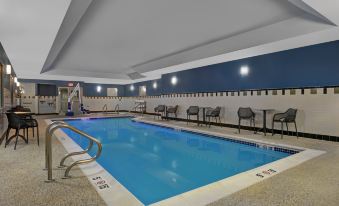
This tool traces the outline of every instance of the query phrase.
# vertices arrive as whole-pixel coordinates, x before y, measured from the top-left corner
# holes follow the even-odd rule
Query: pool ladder
[[[116,104],[115,108],[114,109],[114,113],[115,111],[118,115],[120,110],[119,108],[119,104]]]
[[[102,109],[103,111],[107,113],[108,109],[107,104],[105,104]]]
[[[66,128],[90,140],[88,147],[84,150],[83,151],[73,152],[66,155],[60,162],[59,168],[62,168],[67,167],[63,178],[65,179],[70,177],[69,173],[72,168],[77,165],[83,164],[87,164],[94,161],[98,158],[100,157],[102,150],[102,145],[100,141],[89,135],[61,121],[56,121],[49,125],[46,129],[46,137],[45,158],[45,168],[48,172],[48,178],[46,182],[51,182],[55,180],[52,177],[52,146],[51,141],[53,134],[57,129]],[[64,164],[65,160],[71,156],[84,154],[91,150],[92,146],[93,148],[93,143],[96,143],[98,147],[98,150],[95,156],[91,158],[87,159],[79,160],[74,162],[70,165],[68,167]]]

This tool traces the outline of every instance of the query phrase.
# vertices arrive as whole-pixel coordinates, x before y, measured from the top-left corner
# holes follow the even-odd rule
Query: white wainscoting
[[[333,88],[327,88],[327,94],[323,94],[323,88],[318,88],[316,94],[311,94],[311,89],[305,89],[303,94],[301,94],[301,89],[297,89],[295,95],[290,95],[290,91],[286,90],[285,95],[282,95],[282,90],[278,90],[275,96],[272,90],[268,91],[268,95],[266,95],[264,90],[259,97],[255,90],[252,97],[248,90],[245,97],[241,91],[239,97],[236,91],[232,97],[229,91],[227,97],[225,91],[221,97],[219,92],[217,97],[214,92],[212,96],[207,97],[205,93],[203,98],[201,93],[195,97],[185,97],[183,93],[181,98],[176,95],[168,98],[166,94],[159,97],[123,97],[120,102],[117,98],[99,97],[83,97],[84,107],[93,111],[101,111],[104,105],[107,104],[108,110],[113,110],[116,104],[120,103],[120,110],[131,110],[134,105],[134,101],[141,98],[147,102],[147,112],[152,113],[156,105],[163,104],[170,106],[179,105],[178,114],[178,118],[186,118],[186,109],[191,105],[214,107],[221,106],[223,109],[221,114],[223,123],[236,124],[238,120],[237,111],[239,107],[251,107],[254,109],[259,109],[264,108],[275,109],[275,112],[282,112],[290,108],[298,108],[297,121],[299,132],[318,134],[324,135],[339,136],[339,94],[335,94]],[[262,113],[256,110],[256,122],[257,126],[262,126]],[[274,113],[267,114],[267,127],[271,128],[272,117]],[[289,129],[294,130],[293,124]],[[276,125],[276,128],[280,128],[280,125]],[[244,121],[244,125],[248,124]]]

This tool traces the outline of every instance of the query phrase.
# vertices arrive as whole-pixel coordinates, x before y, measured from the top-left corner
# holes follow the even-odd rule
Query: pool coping
[[[141,206],[145,205],[137,198],[96,161],[90,163],[85,165],[77,165],[83,173],[97,192],[107,205],[120,205]],[[63,131],[59,129],[54,132],[54,135],[61,144],[65,149],[67,153],[69,153],[83,150],[76,142]],[[45,122],[50,125],[53,121],[61,120],[60,121],[67,119],[68,120],[75,119],[87,119],[108,118],[131,117],[131,115],[121,115],[109,117],[106,116],[102,117],[95,117],[91,118],[87,117],[69,118],[60,118],[46,119]],[[74,161],[91,158],[89,154],[85,153],[85,154],[69,157]],[[73,174],[71,170],[70,175]]]
[[[284,158],[238,174],[200,187],[157,202],[149,205],[151,206],[179,205],[192,206],[206,205],[218,200],[241,190],[264,180],[311,159],[326,153],[325,151],[311,149],[300,147],[274,143],[242,137],[231,134],[224,134],[217,132],[209,131],[205,131],[198,129],[179,126],[163,122],[162,123],[147,120],[142,117],[137,117],[127,114],[125,115],[87,117],[65,118],[53,118],[53,120],[89,119],[106,118],[133,117],[133,121],[169,128],[176,130],[184,131],[208,135],[223,139],[224,138],[248,142],[270,147],[278,147],[297,151],[299,152]],[[79,165],[79,167],[86,176],[107,205],[145,205],[139,200],[121,184],[96,161],[86,165]],[[76,143],[66,134],[61,130],[56,130],[55,135],[65,148],[67,152],[72,152],[82,150],[80,146]],[[71,157],[75,161],[85,158],[91,158],[87,153],[83,155],[75,156]],[[109,188],[100,189],[102,182],[107,183]],[[50,119],[45,122],[52,123]],[[100,180],[93,180],[98,177]]]

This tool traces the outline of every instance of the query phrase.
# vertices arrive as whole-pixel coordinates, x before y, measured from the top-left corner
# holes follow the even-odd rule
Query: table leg
[[[206,119],[205,114],[205,108],[203,108],[203,124],[207,125],[206,124],[206,120],[205,117]]]
[[[266,123],[266,110],[263,110],[263,130],[265,137],[266,135],[267,130]]]
[[[6,132],[8,131],[5,131],[1,137],[0,140],[0,146],[5,138],[6,134]]]

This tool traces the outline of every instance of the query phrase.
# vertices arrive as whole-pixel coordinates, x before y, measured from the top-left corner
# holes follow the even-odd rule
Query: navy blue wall
[[[86,96],[100,96],[102,97],[107,96],[107,88],[118,88],[118,96],[125,96],[125,87],[124,85],[108,84],[97,84],[93,83],[75,82],[69,81],[49,80],[29,79],[19,79],[19,82],[25,83],[29,83],[44,84],[55,85],[58,87],[68,87],[68,83],[73,83],[74,87],[77,83],[80,83],[80,86],[83,87],[83,95]],[[97,86],[101,86],[102,88],[100,93],[97,92]],[[36,91],[36,95],[38,95],[38,91]]]
[[[107,88],[117,88],[118,90],[118,96],[125,96],[125,88],[123,85],[105,84],[104,84],[85,83],[84,82],[83,89],[83,95],[86,96],[98,96],[103,97],[107,96]],[[101,92],[97,92],[97,86],[101,86]]]
[[[134,83],[134,91],[131,91],[130,86],[131,88],[131,84],[127,85],[125,85],[125,96],[139,96],[139,86],[146,86],[146,94],[149,96],[161,95],[162,91],[161,83],[161,79],[157,79],[155,80],[146,81],[142,82]],[[153,83],[155,82],[157,83],[157,87],[155,90],[153,87]]]
[[[73,83],[74,87],[77,83],[80,83],[81,86],[83,86],[84,82],[78,82],[68,81],[52,80],[48,80],[32,79],[20,79],[19,77],[18,81],[24,83],[30,83],[43,84],[47,84],[56,85],[58,87],[68,87],[68,83]]]
[[[199,68],[163,75],[162,78],[162,92],[165,94],[169,93],[192,92],[208,92],[217,91],[258,89],[275,88],[314,87],[332,86],[339,85],[339,41],[332,42],[295,49],[274,53],[254,57],[213,65],[206,66]],[[239,72],[241,66],[248,66],[250,70],[248,76],[242,77]],[[176,86],[171,85],[170,80],[174,75],[178,78],[178,82]]]
[[[174,93],[206,92],[266,89],[290,88],[339,86],[339,41],[335,41],[326,43],[300,48],[252,57],[193,69],[162,75],[161,79],[154,80],[136,83],[133,84],[135,88],[132,92],[129,85],[108,85],[102,84],[102,93],[97,93],[96,88],[99,84],[93,84],[83,83],[85,96],[107,96],[107,87],[117,87],[119,92],[119,96],[139,96],[139,86],[147,86],[147,95],[156,95]],[[247,66],[250,70],[248,76],[240,76],[240,67]],[[170,83],[173,76],[178,77],[178,83],[174,86]],[[152,85],[155,80],[158,86],[157,89],[153,89]]]

